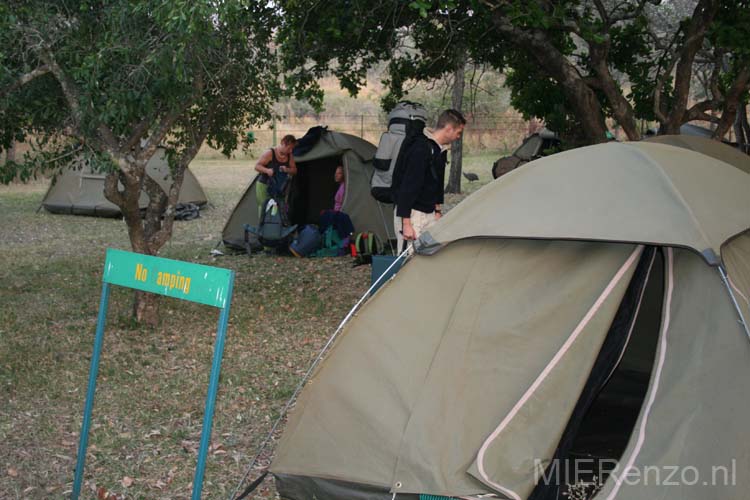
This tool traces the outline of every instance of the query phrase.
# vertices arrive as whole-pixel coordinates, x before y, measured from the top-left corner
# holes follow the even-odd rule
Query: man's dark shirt
[[[410,218],[412,208],[425,213],[432,213],[435,208],[435,204],[443,204],[445,167],[447,159],[447,152],[442,151],[439,145],[432,139],[425,137],[426,140],[419,140],[414,142],[405,153],[404,163],[405,169],[399,184],[396,200],[396,213],[398,217]]]

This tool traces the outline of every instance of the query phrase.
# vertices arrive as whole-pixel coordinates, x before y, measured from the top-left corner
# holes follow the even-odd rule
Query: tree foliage
[[[453,71],[458,54],[467,53],[474,64],[485,64],[507,73],[515,107],[525,115],[541,117],[562,132],[577,132],[586,143],[606,140],[605,118],[613,118],[632,140],[641,137],[637,120],[658,120],[664,133],[677,133],[681,124],[697,118],[719,122],[719,134],[723,122],[731,122],[737,104],[747,94],[748,72],[748,0],[677,0],[668,3],[655,0],[568,0],[553,2],[542,0],[394,0],[372,3],[349,0],[326,2],[324,6],[305,0],[281,4],[286,8],[293,6],[299,13],[288,18],[284,34],[297,33],[296,37],[281,36],[283,48],[296,54],[296,70],[309,78],[333,64],[342,84],[355,93],[366,68],[380,60],[389,60],[388,86],[392,90],[384,106],[389,108],[401,95],[409,81],[438,78]],[[710,68],[708,91],[697,101],[695,89],[696,73],[701,65]],[[304,64],[309,48],[313,50],[312,64]]]
[[[175,208],[185,169],[205,141],[227,155],[236,148],[242,131],[251,124],[268,121],[275,97],[281,89],[271,43],[280,13],[267,2],[247,0],[138,0],[26,0],[5,2],[0,10],[0,146],[7,147],[12,140],[29,142],[34,147],[21,164],[5,164],[2,178],[6,182],[14,176],[28,177],[41,170],[59,168],[69,162],[72,155],[85,155],[96,160],[100,169],[106,172],[105,196],[122,210],[134,251],[155,255],[171,236]],[[145,166],[159,147],[166,147],[173,183],[167,193],[146,173]],[[156,307],[141,299],[136,304],[137,315],[153,322]],[[139,209],[138,201],[142,192],[150,199],[144,217]]]

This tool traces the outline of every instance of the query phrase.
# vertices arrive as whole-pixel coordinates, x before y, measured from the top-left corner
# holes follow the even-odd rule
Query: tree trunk
[[[157,255],[149,244],[139,204],[145,173],[146,161],[129,161],[119,157],[118,162],[120,169],[107,175],[105,179],[105,186],[104,191],[105,197],[119,207],[125,221],[133,252],[149,255]],[[159,296],[145,292],[134,291],[133,316],[138,323],[154,326],[158,324],[158,317]],[[123,190],[119,190],[118,182],[123,186]]]
[[[747,107],[744,103],[741,108],[738,112],[741,120],[743,131],[744,129],[744,142],[740,146],[743,152],[750,155],[750,124],[748,121]]]
[[[660,134],[679,134],[681,125],[688,120],[687,108],[693,74],[693,64],[698,50],[702,47],[705,36],[718,10],[719,1],[715,0],[699,0],[694,10],[685,32],[685,42],[679,54],[674,75],[674,91],[672,107],[666,114],[660,109],[662,85],[658,83],[655,92],[659,93],[659,99],[655,99],[655,113],[660,123]]]
[[[741,98],[747,88],[750,78],[750,68],[744,68],[738,74],[728,92],[726,92],[723,104],[722,115],[713,136],[715,139],[722,140],[724,136],[729,130],[735,122],[735,118],[741,106]]]
[[[161,296],[147,292],[135,291],[134,293],[133,312],[134,319],[140,324],[144,324],[153,327],[157,326],[159,321],[159,308]]]
[[[133,251],[147,255],[156,255],[172,235],[175,210],[187,166],[197,153],[206,136],[206,124],[204,129],[195,134],[195,142],[179,156],[168,194],[163,190],[159,184],[146,173],[146,165],[157,149],[145,151],[142,157],[125,159],[120,158],[118,162],[120,169],[116,172],[108,174],[105,180],[105,197],[117,205],[123,213]],[[133,315],[137,322],[151,326],[157,326],[159,319],[159,307],[161,296],[144,292],[134,291]],[[148,194],[149,202],[143,215],[139,205],[141,192]],[[125,187],[121,192],[118,187],[118,181]]]
[[[742,126],[741,115],[744,106],[740,105],[735,115],[733,127],[735,134],[735,140],[737,143],[739,149],[743,149],[742,146],[745,142],[744,131]]]
[[[599,44],[589,40],[591,65],[598,78],[601,89],[605,95],[610,105],[614,117],[622,128],[630,141],[636,141],[641,139],[641,135],[638,129],[635,118],[633,108],[629,101],[623,96],[622,92],[610,71],[607,60],[609,49],[609,40],[607,39],[606,43]]]
[[[736,114],[734,125],[735,137],[736,135],[737,148],[741,151],[747,153],[748,151],[748,143],[750,143],[750,125],[748,125],[746,104],[742,103],[738,106]]]
[[[451,144],[451,163],[448,182],[444,192],[448,193],[461,193],[462,161],[462,147],[463,137],[460,137]],[[461,112],[463,100],[465,84],[465,70],[467,59],[465,50],[459,58],[454,74],[453,90],[452,95],[452,108]]]

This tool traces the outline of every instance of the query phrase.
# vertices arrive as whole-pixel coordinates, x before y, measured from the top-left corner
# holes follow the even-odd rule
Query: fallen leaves
[[[97,500],[124,500],[126,496],[110,492],[104,487],[99,487],[97,490]]]

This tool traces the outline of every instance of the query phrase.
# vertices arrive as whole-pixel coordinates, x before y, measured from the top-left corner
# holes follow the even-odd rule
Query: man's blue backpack
[[[311,255],[321,247],[321,243],[322,237],[316,225],[306,225],[300,230],[298,235],[289,247],[290,251],[297,257],[305,257]]]

